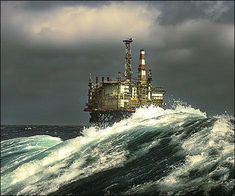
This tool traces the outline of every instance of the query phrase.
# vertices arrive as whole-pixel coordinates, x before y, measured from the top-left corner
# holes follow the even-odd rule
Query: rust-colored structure
[[[107,80],[103,76],[101,82],[99,82],[97,77],[94,85],[90,74],[90,77],[88,87],[88,101],[84,110],[85,111],[90,113],[90,123],[94,124],[98,126],[106,126],[114,123],[130,116],[138,107],[152,105],[163,107],[164,103],[164,95],[166,91],[163,87],[152,87],[152,81],[151,70],[146,66],[145,61],[145,52],[142,48],[140,51],[138,71],[138,78],[134,79],[132,75],[131,58],[132,60],[131,51],[131,43],[133,42],[132,38],[123,41],[126,47],[125,54],[125,67],[124,78],[119,71],[117,78],[114,80],[107,77]]]

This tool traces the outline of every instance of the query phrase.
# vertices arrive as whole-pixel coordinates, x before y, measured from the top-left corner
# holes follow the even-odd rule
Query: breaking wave
[[[104,129],[100,129],[96,127],[91,127],[83,130],[83,136],[64,141],[59,138],[44,135],[6,140],[1,142],[1,195],[43,195],[47,194],[58,195],[68,194],[91,195],[196,195],[213,195],[217,194],[232,195],[234,190],[234,118],[224,115],[209,117],[198,109],[183,105],[178,105],[171,109],[164,109],[157,107],[139,108],[131,117]]]

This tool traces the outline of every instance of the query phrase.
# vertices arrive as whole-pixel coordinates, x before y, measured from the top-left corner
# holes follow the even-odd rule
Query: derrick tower
[[[125,76],[127,80],[131,81],[132,75],[133,71],[132,73],[131,62],[132,58],[131,51],[131,43],[133,42],[132,38],[127,39],[122,41],[125,43],[126,50],[125,51]]]

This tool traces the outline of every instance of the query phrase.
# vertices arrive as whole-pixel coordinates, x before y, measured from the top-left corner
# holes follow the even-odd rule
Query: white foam
[[[176,188],[187,182],[183,182],[184,178],[181,176],[186,176],[187,178],[189,172],[196,169],[202,170],[216,163],[221,163],[215,169],[217,171],[220,165],[229,160],[229,161],[234,160],[233,150],[234,150],[233,142],[230,141],[234,136],[232,125],[227,119],[219,118],[214,124],[211,128],[208,127],[201,131],[194,134],[189,138],[183,142],[182,146],[188,154],[184,165],[179,167],[175,169],[167,176],[160,181],[161,187],[170,186],[169,190],[177,189]],[[227,179],[228,175],[228,168],[222,168],[223,172],[223,180]],[[212,149],[217,150],[218,154],[211,156],[209,154]],[[171,186],[172,182],[175,186]],[[204,134],[201,133],[204,132]]]
[[[137,110],[132,116],[104,129],[99,129],[96,127],[91,127],[83,130],[84,137],[78,137],[74,139],[68,140],[44,152],[38,157],[31,161],[21,165],[12,172],[2,177],[2,180],[9,183],[4,184],[2,191],[13,188],[19,183],[23,183],[24,187],[17,190],[19,194],[47,194],[56,190],[63,185],[88,176],[101,171],[115,167],[121,167],[128,161],[127,156],[129,152],[125,149],[125,142],[122,141],[122,137],[119,138],[119,144],[113,144],[113,140],[116,141],[118,136],[138,130],[141,132],[148,131],[148,129],[136,129],[139,127],[154,127],[154,128],[166,126],[180,126],[185,119],[194,117],[201,118],[205,118],[206,114],[197,109],[187,106],[178,106],[174,109],[164,109],[157,107],[151,106],[137,109]],[[204,161],[205,157],[201,154],[202,158],[198,154],[188,157],[187,166],[198,164]],[[159,142],[156,140],[149,143],[149,146],[143,145],[140,151],[135,154],[135,156],[140,156]],[[174,183],[178,182],[177,175],[185,171],[184,167],[164,180],[168,183],[170,182]],[[49,178],[53,173],[56,177],[52,179]],[[131,160],[136,157],[130,156]],[[193,140],[189,142],[196,143]],[[87,163],[91,158],[91,162]]]
[[[157,186],[162,192],[162,194],[166,193],[171,194],[171,193],[176,195],[177,191],[184,190],[193,186],[201,185],[207,181],[207,191],[209,191],[211,187],[221,183],[229,185],[233,180],[228,180],[229,172],[230,168],[224,163],[228,163],[234,167],[234,130],[233,125],[229,122],[230,117],[222,115],[224,116],[216,116],[217,119],[212,127],[206,127],[198,132],[194,133],[188,138],[182,142],[182,147],[187,154],[185,161],[185,163],[175,167],[172,167],[172,171],[166,176],[157,181],[137,185],[131,188],[126,194],[140,194],[145,193],[145,189],[153,189]],[[208,168],[212,168],[217,165],[214,170],[204,176],[193,179],[191,180],[189,176],[191,172],[198,172],[204,173]],[[195,112],[190,109],[186,109],[187,113],[191,110],[193,114],[197,113],[202,116],[205,115],[199,111]],[[220,178],[217,182],[211,177],[215,175],[220,176]],[[216,154],[210,155],[211,150],[215,150]],[[172,118],[168,116],[168,119],[174,120],[174,118],[178,118],[177,115]],[[178,139],[181,137],[174,137],[173,135],[172,139]],[[208,120],[208,124],[209,122],[212,120]],[[177,108],[182,111],[182,107],[181,109]]]

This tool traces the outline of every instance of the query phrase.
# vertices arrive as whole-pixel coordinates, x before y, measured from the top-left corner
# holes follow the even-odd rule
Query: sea
[[[140,108],[130,117],[105,128],[101,128],[93,126],[86,127],[82,126],[38,126],[34,125],[16,126],[1,126],[1,195],[92,195],[96,196],[103,195],[111,195],[115,196],[124,195],[150,195],[154,196],[183,195],[191,196],[196,195],[234,195],[234,117],[226,114],[211,116],[189,105],[177,104],[167,109],[152,106]]]

